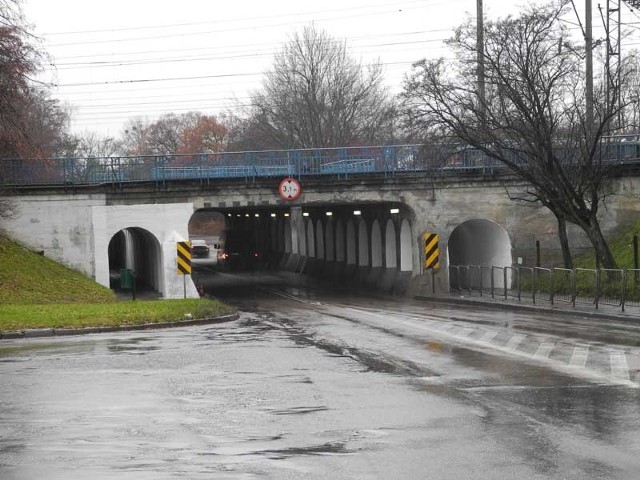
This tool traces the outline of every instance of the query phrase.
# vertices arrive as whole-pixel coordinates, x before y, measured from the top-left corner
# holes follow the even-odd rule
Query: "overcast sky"
[[[42,46],[50,55],[54,65],[38,78],[58,85],[53,91],[55,96],[72,107],[72,132],[95,131],[105,135],[119,136],[127,118],[139,116],[151,121],[164,113],[196,111],[213,114],[249,103],[248,93],[260,87],[262,75],[272,65],[274,54],[296,33],[312,23],[339,39],[346,39],[352,55],[366,63],[379,59],[385,67],[386,82],[393,93],[400,91],[402,79],[416,60],[447,55],[442,43],[468,15],[475,19],[477,0],[325,0],[318,2],[279,0],[182,0],[112,0],[105,2],[82,0],[23,0],[26,17],[33,26],[33,33],[42,38]],[[484,0],[485,16],[494,18],[517,12],[525,2],[501,0]],[[639,25],[640,17],[624,9],[625,21]],[[594,15],[594,27],[601,25],[600,16]]]

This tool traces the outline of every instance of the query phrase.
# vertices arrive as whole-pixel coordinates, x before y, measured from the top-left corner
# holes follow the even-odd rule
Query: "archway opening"
[[[510,266],[512,262],[511,249],[511,242],[506,230],[494,222],[486,219],[472,219],[464,222],[456,227],[450,236],[447,249],[450,266],[469,265],[491,267],[503,267]],[[484,268],[481,275],[465,278],[458,278],[454,275],[450,275],[450,283],[452,287],[479,287],[481,277],[483,285],[489,285],[491,281],[491,268]],[[494,279],[496,287],[504,287],[503,275]],[[464,281],[465,285],[458,285],[459,281]]]
[[[324,242],[324,231],[323,226],[321,220],[317,220],[316,225],[315,234],[316,248],[316,252],[315,257],[319,259],[324,260],[325,253]]]
[[[369,244],[367,230],[365,222],[361,220],[359,223],[358,232],[358,266],[369,266]]]
[[[375,220],[372,225],[371,238],[371,266],[374,268],[382,267],[383,261],[382,240],[382,236],[380,224],[378,220]]]
[[[413,271],[412,248],[412,240],[411,227],[408,220],[404,219],[401,224],[400,243],[400,271]]]
[[[133,272],[136,284],[136,289],[141,290],[147,289],[162,293],[163,275],[162,248],[155,236],[147,230],[137,227],[130,227],[119,231],[110,239],[108,249],[110,280],[110,288],[117,290],[121,288],[121,274],[123,269],[129,269]]]
[[[325,242],[325,258],[327,262],[333,262],[335,259],[335,254],[334,231],[334,224],[332,220],[329,220],[326,225]]]
[[[390,218],[387,222],[385,232],[385,264],[386,268],[397,268],[397,256],[396,237],[396,233],[395,226],[392,220]]]
[[[353,220],[349,220],[347,224],[346,235],[346,254],[347,265],[356,265],[356,241],[355,228]]]
[[[335,260],[338,262],[345,262],[346,258],[346,245],[345,236],[344,225],[341,219],[336,222],[335,231],[335,239],[336,237],[335,246]]]
[[[313,258],[316,256],[315,239],[313,221],[309,220],[307,223],[307,232],[306,236],[307,242],[307,257]]]

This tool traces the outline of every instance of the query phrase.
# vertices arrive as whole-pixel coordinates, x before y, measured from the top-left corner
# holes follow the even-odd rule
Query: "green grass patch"
[[[181,320],[187,317],[195,319],[214,317],[234,312],[233,308],[214,300],[200,299],[138,301],[118,301],[114,292],[79,273],[65,267],[43,256],[28,250],[16,243],[0,237],[0,330],[17,330],[39,328],[77,328],[97,326],[131,325]]]
[[[56,262],[43,256],[28,250],[16,243],[0,237],[0,304],[40,304],[73,302],[90,303],[113,303],[117,301],[114,293],[109,289],[98,284],[80,273],[67,268]]]
[[[206,299],[181,299],[179,300],[129,301],[106,304],[94,304],[80,303],[25,305],[0,305],[0,330],[16,330],[38,328],[76,328],[96,326],[132,325],[147,323],[154,323],[179,320],[189,317],[194,319],[214,317],[234,312],[232,308],[217,301]]]
[[[612,253],[617,263],[619,269],[634,269],[633,239],[634,235],[640,236],[640,220],[609,239],[609,245]],[[591,252],[575,258],[574,262],[576,267],[582,268],[596,269],[595,254]]]

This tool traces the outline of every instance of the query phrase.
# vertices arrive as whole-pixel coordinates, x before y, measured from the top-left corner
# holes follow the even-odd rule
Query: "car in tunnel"
[[[218,264],[229,270],[252,270],[260,268],[262,264],[263,257],[261,249],[257,247],[253,232],[246,231],[232,231],[227,232],[223,251],[219,257]]]
[[[209,257],[210,249],[209,245],[207,244],[205,240],[197,239],[191,240],[191,253],[192,257],[196,257],[205,258]]]

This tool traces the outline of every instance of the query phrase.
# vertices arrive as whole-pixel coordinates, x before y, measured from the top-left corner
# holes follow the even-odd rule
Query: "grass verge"
[[[113,303],[117,301],[114,293],[110,289],[98,284],[85,276],[62,265],[44,256],[28,250],[16,243],[0,237],[0,305],[9,304],[31,304],[79,302],[84,303]]]
[[[113,291],[100,285],[83,275],[29,250],[10,240],[0,237],[0,331],[42,328],[73,328],[130,325],[176,321],[188,318],[198,319],[216,317],[234,312],[233,308],[214,300],[205,299],[130,301],[118,301]]]
[[[131,325],[181,320],[187,318],[209,318],[231,313],[235,311],[230,307],[213,300],[203,299],[188,299],[184,300],[128,301],[110,304],[92,304],[80,303],[29,305],[0,305],[0,330],[16,330],[40,328],[77,328],[97,326]]]

